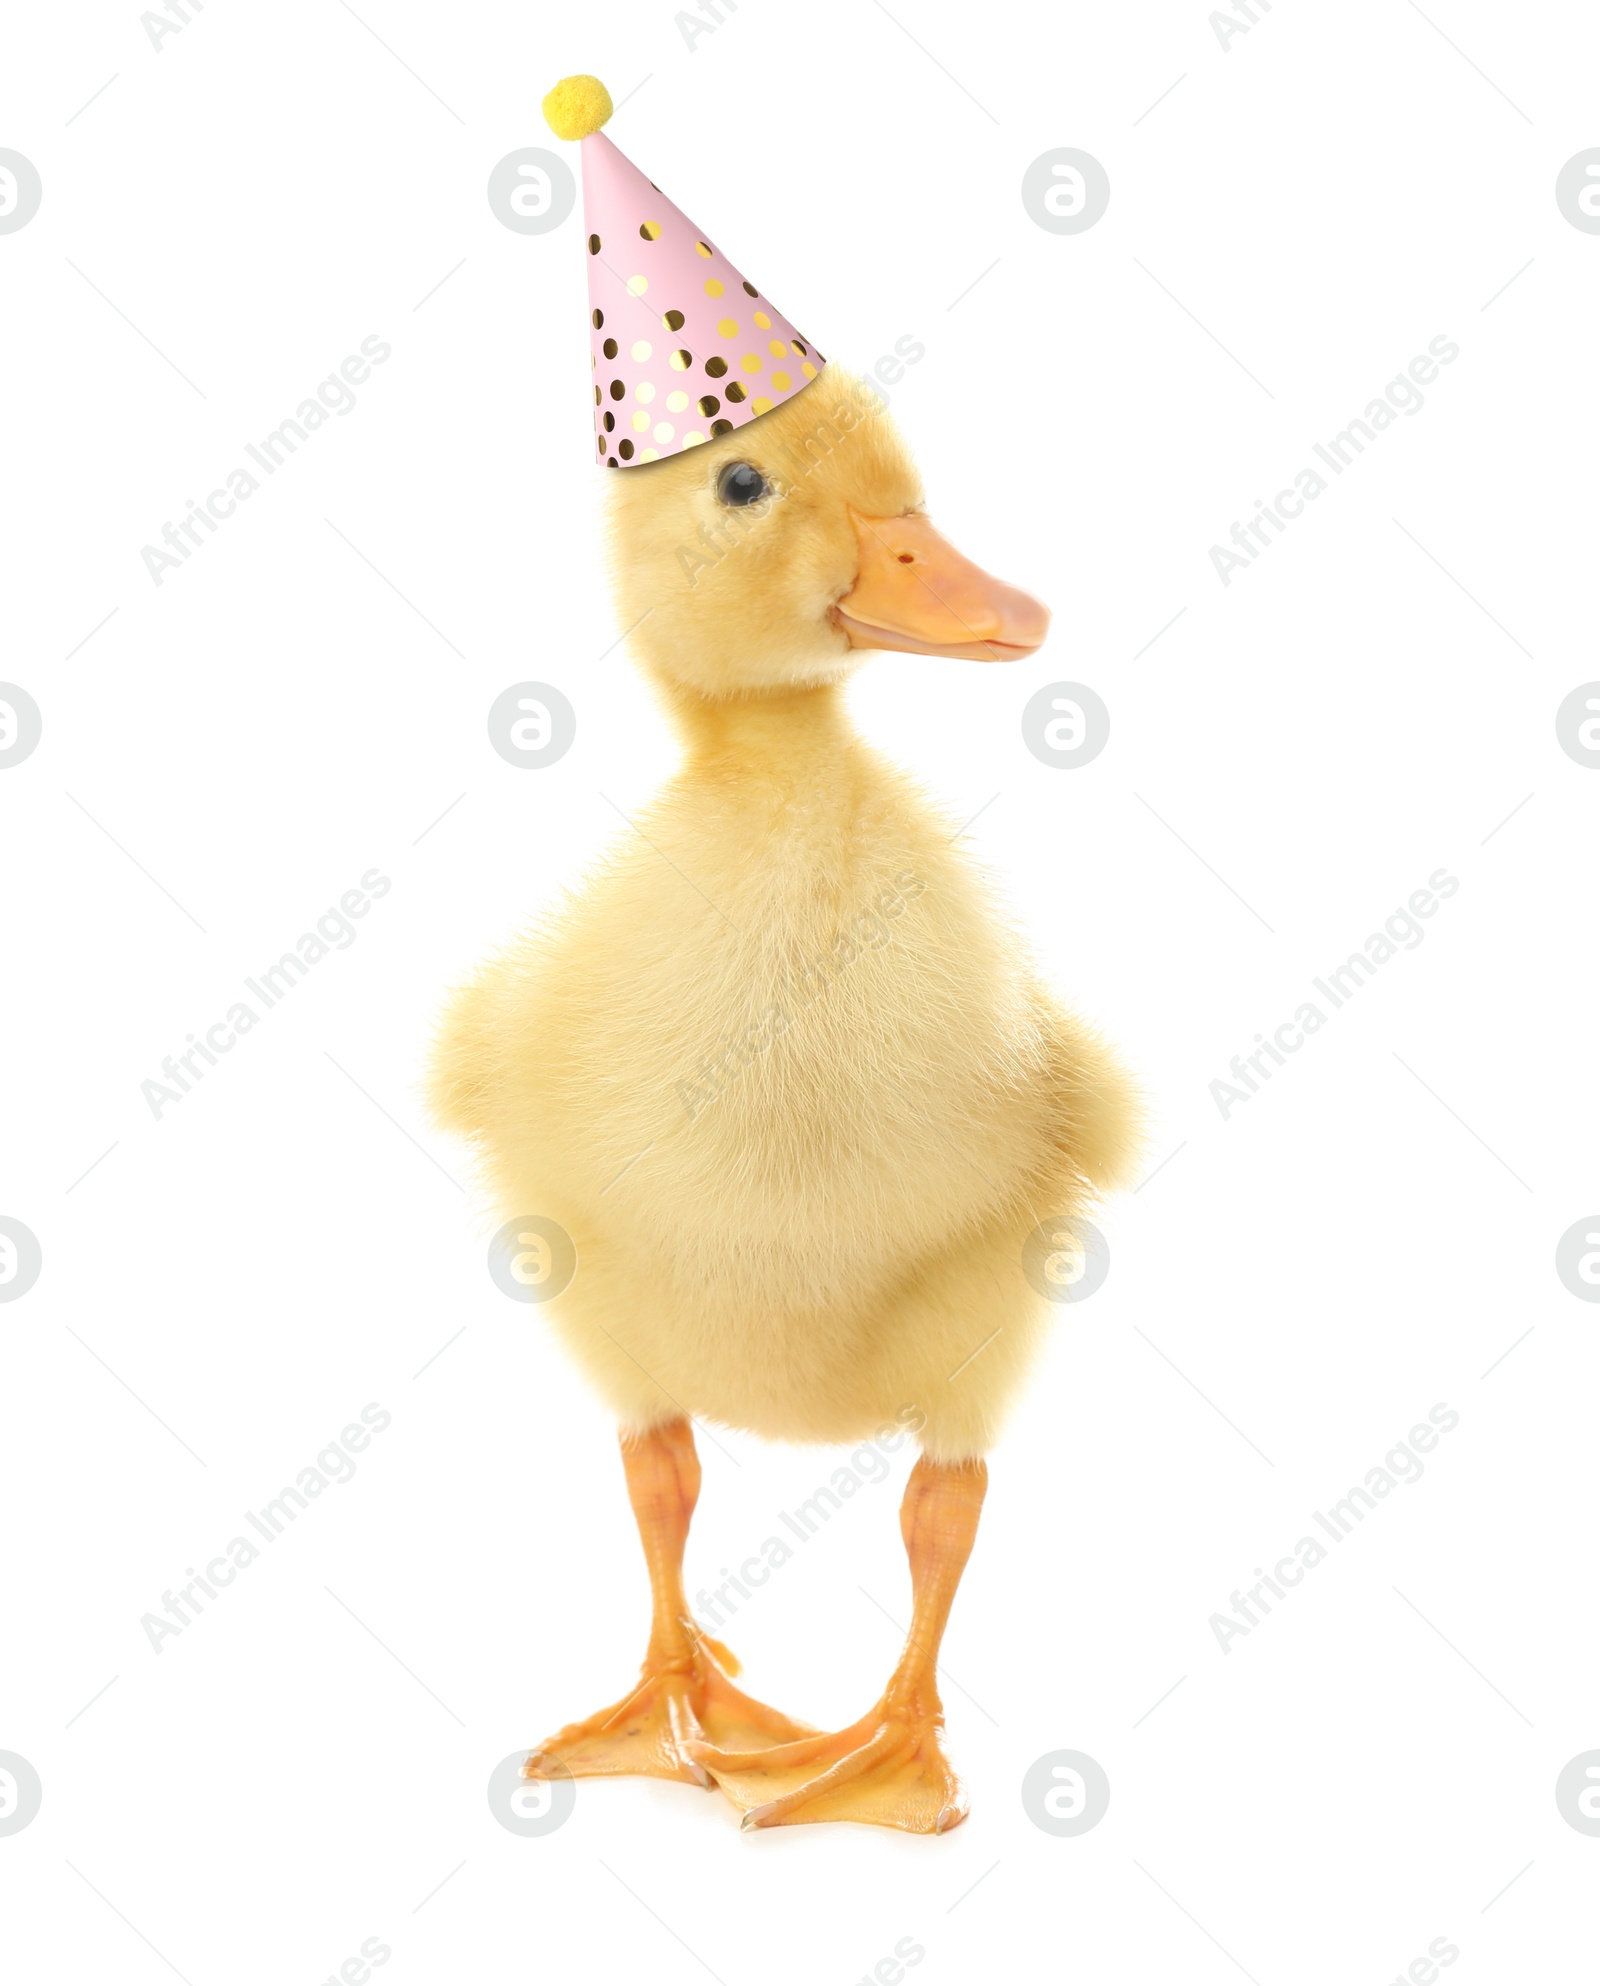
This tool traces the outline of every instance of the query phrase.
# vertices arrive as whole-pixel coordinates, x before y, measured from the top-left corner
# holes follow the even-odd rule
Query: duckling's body
[[[618,606],[684,741],[683,765],[583,890],[457,996],[436,1051],[434,1096],[440,1118],[475,1141],[500,1218],[553,1218],[576,1243],[577,1274],[548,1307],[565,1342],[620,1420],[626,1477],[651,1575],[654,1625],[639,1686],[625,1698],[551,1738],[528,1761],[529,1776],[639,1772],[721,1785],[755,1825],[848,1818],[937,1833],[963,1818],[966,1798],[944,1756],[934,1657],[982,1506],[986,1453],[1050,1311],[1025,1267],[1024,1244],[1038,1228],[1065,1255],[1075,1214],[1127,1170],[1136,1134],[1133,1093],[1103,1044],[1047,998],[1024,946],[961,847],[959,828],[851,729],[841,687],[862,648],[901,648],[988,662],[1032,653],[1049,620],[1040,604],[971,566],[930,525],[914,468],[879,401],[829,366],[809,388],[741,430],[610,479]],[[731,1658],[692,1621],[680,1569],[699,1480],[690,1423],[701,1418],[774,1438],[849,1443],[892,1425],[917,1429],[922,1449],[901,1510],[914,1599],[906,1653],[875,1709],[843,1733],[819,1734],[737,1690]]]
[[[1126,1091],[1100,1044],[1051,1005],[948,820],[852,731],[835,687],[699,713],[684,767],[595,879],[555,920],[489,967],[456,1004],[440,1056],[440,1095],[449,1121],[478,1140],[502,1215],[543,1213],[573,1235],[581,1271],[553,1308],[565,1341],[627,1428],[640,1430],[684,1412],[780,1439],[850,1442],[915,1408],[927,1452],[948,1460],[984,1452],[1035,1346],[1045,1305],[1022,1274],[1022,1243],[1032,1228],[1077,1212],[1090,1182],[1108,1183],[1127,1141]]]

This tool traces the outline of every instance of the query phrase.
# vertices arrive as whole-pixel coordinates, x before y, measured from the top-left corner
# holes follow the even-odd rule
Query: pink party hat
[[[596,78],[576,75],[556,85],[543,102],[545,116],[556,136],[582,141],[597,462],[608,467],[637,466],[695,446],[757,419],[800,391],[820,371],[823,356],[599,130],[612,112],[611,98]]]

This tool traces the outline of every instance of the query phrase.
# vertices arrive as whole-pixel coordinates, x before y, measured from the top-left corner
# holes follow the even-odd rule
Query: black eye
[[[727,506],[744,506],[752,503],[768,494],[768,485],[758,470],[744,461],[727,464],[720,472],[716,488],[717,499]]]

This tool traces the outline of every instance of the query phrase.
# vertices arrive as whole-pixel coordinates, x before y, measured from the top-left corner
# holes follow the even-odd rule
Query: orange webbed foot
[[[533,1750],[523,1768],[524,1777],[536,1779],[589,1776],[644,1775],[710,1786],[711,1778],[693,1752],[702,1743],[754,1758],[764,1749],[810,1739],[815,1729],[743,1693],[731,1680],[740,1666],[725,1645],[699,1634],[686,1654],[666,1660],[647,1658],[637,1687],[619,1702],[557,1732]]]
[[[967,1796],[944,1750],[942,1712],[936,1695],[890,1691],[864,1718],[838,1732],[813,1734],[788,1744],[743,1750],[694,1741],[687,1748],[689,1758],[703,1767],[743,1813],[741,1829],[844,1820],[935,1834],[949,1831],[968,1816]]]

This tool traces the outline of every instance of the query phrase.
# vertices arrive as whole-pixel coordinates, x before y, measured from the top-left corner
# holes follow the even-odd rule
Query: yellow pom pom
[[[543,99],[542,110],[548,124],[557,137],[568,140],[578,140],[599,130],[611,116],[614,104],[604,85],[594,76],[582,74],[561,79]]]

